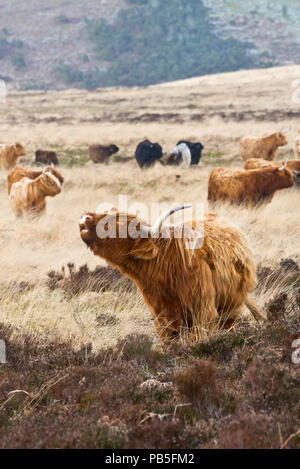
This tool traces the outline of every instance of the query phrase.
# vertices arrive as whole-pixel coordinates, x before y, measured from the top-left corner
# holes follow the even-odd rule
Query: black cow
[[[146,139],[142,142],[139,143],[136,149],[135,153],[135,157],[138,164],[141,168],[148,168],[153,165],[155,161],[159,160],[163,155],[163,151],[161,146],[157,143],[153,143]]]
[[[182,143],[185,143],[189,148],[191,152],[191,165],[196,165],[198,164],[200,160],[202,155],[201,154],[204,147],[200,142],[194,143],[187,141],[182,140],[177,143],[177,145],[178,145]]]

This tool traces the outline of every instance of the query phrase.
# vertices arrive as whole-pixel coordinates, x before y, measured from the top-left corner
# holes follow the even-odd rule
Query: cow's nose
[[[86,228],[86,224],[91,222],[92,221],[92,217],[88,215],[84,216],[83,216],[79,222],[80,229],[84,229]]]

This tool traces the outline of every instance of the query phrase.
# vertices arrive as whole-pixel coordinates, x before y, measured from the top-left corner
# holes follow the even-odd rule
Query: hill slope
[[[121,10],[143,11],[135,3],[146,3],[152,8],[155,21],[158,0],[149,0],[142,2],[135,0],[88,0],[84,2],[76,1],[53,0],[50,6],[42,6],[38,0],[28,0],[25,4],[20,0],[0,1],[0,76],[15,89],[65,89],[71,86],[86,87],[121,84],[143,84],[159,82],[203,74],[246,68],[255,68],[255,64],[282,64],[300,63],[300,14],[296,0],[275,1],[271,3],[266,0],[257,1],[254,7],[251,1],[240,2],[224,0],[203,0],[204,5],[209,8],[207,15],[193,27],[191,14],[180,24],[181,10],[177,8],[181,0],[175,0],[169,4],[163,3],[165,10],[161,24],[153,38],[154,44],[149,43],[149,31],[153,29],[151,21],[148,30],[137,32],[133,24],[126,33],[127,12],[119,16]],[[114,53],[117,39],[125,52],[114,57],[110,56],[111,49],[107,47],[112,44]],[[104,19],[108,35],[99,34],[99,26]],[[202,8],[202,3],[191,2],[183,8]],[[137,44],[138,50],[129,48],[129,39]],[[168,25],[175,25],[173,16],[178,22],[173,33]],[[103,73],[107,70],[114,72],[103,80]],[[245,45],[244,41],[253,43],[257,50]],[[146,57],[149,64],[140,72]],[[200,44],[203,50],[197,50],[196,43]],[[221,47],[224,57],[218,57]],[[203,28],[208,28],[206,33]]]

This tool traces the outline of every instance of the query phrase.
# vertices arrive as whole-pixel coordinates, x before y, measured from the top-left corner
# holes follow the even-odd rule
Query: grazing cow
[[[197,338],[202,328],[210,330],[217,326],[230,328],[239,316],[244,303],[257,320],[262,318],[255,304],[248,295],[256,283],[256,275],[253,257],[241,232],[212,213],[204,217],[204,234],[202,246],[188,250],[186,242],[192,230],[200,229],[195,221],[181,225],[162,228],[163,222],[174,212],[185,207],[178,207],[164,213],[152,227],[133,215],[118,212],[100,213],[88,213],[82,217],[79,224],[81,237],[94,254],[102,258],[136,283],[155,320],[156,329],[161,338],[168,340],[176,338],[180,332],[189,331],[191,340]],[[115,236],[99,236],[99,224],[104,231],[110,226],[115,226]],[[130,235],[132,223],[136,226],[140,233],[138,237]],[[175,234],[184,227],[184,236],[180,238]]]
[[[119,149],[116,145],[112,144],[112,145],[105,146],[98,144],[94,144],[89,146],[89,156],[91,160],[95,163],[107,163],[109,159],[111,156],[119,151]]]
[[[24,177],[20,180],[12,185],[10,191],[10,205],[15,215],[19,217],[27,215],[38,216],[42,215],[45,211],[46,207],[46,202],[45,198],[48,196],[53,197],[61,192],[63,180],[63,177],[57,169],[48,167],[44,169],[40,175],[36,179],[32,180],[28,177]]]
[[[178,145],[170,152],[170,156],[167,161],[168,166],[169,165],[180,165],[184,168],[189,168],[191,164],[191,152],[189,148],[186,144],[183,143]]]
[[[19,157],[25,155],[25,150],[23,146],[19,143],[14,144],[16,145],[0,145],[0,167],[4,170],[8,170],[14,167]]]
[[[25,168],[16,166],[7,176],[8,190],[8,194],[10,194],[10,191],[13,184],[19,181],[23,178],[25,177],[29,179],[33,180],[40,176],[41,175],[43,171],[41,170],[32,170]],[[53,167],[49,168],[45,168],[48,169],[63,185],[64,179],[60,172]]]
[[[216,168],[211,172],[208,185],[208,199],[210,202],[223,201],[227,201],[233,204],[244,204],[250,208],[260,204],[272,202],[271,201],[276,191],[294,186],[294,179],[292,171],[288,169],[285,162],[282,167],[273,167],[273,166],[251,170],[233,170],[221,168]]]
[[[162,147],[157,143],[153,143],[146,139],[138,144],[135,153],[135,158],[140,168],[148,168],[152,166],[156,161],[160,159],[163,155]]]
[[[258,137],[245,137],[240,140],[240,150],[243,160],[246,160],[252,158],[259,158],[267,160],[274,160],[278,149],[278,147],[287,145],[287,139],[285,135],[281,132],[260,138]]]
[[[202,155],[202,151],[204,147],[201,142],[194,143],[187,141],[182,140],[178,142],[177,145],[184,143],[188,146],[191,152],[191,164],[193,165],[198,165]]]
[[[295,140],[294,148],[295,158],[300,159],[300,136],[298,136]]]
[[[36,151],[35,156],[35,162],[44,164],[49,165],[53,164],[54,165],[58,165],[59,163],[59,161],[56,152],[54,151],[42,150],[40,149]]]

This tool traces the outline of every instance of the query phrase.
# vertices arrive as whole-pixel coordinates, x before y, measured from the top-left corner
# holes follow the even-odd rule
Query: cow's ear
[[[133,249],[131,250],[130,255],[137,259],[149,260],[153,259],[157,256],[158,252],[158,249],[150,238],[140,238],[135,241]]]

